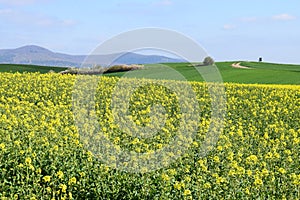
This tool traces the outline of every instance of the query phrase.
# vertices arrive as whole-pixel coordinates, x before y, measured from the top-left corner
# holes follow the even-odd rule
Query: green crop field
[[[42,66],[32,65],[14,64],[0,64],[0,72],[10,72],[14,73],[17,72],[21,73],[26,72],[34,72],[47,73],[51,70],[55,72],[59,72],[67,69],[68,68],[60,67],[54,67]]]
[[[247,69],[233,68],[231,65],[235,62],[217,62],[216,64],[219,70],[224,82],[240,83],[263,84],[300,84],[300,65],[273,64],[269,63],[246,62],[242,62],[241,65],[248,67],[252,69]],[[188,63],[167,63],[163,64],[175,70],[180,74],[184,76],[186,80],[191,81],[203,81],[203,78],[199,74],[197,70]],[[158,79],[176,79],[176,77],[171,76],[167,67],[163,67],[159,65],[147,65],[144,73],[146,77],[155,77]],[[120,77],[125,75],[124,71],[119,73],[112,73],[106,75],[108,76],[116,76]],[[140,76],[139,72],[133,72],[130,76],[134,76],[135,73]],[[205,67],[199,65],[200,70]]]
[[[266,63],[248,62],[242,62],[241,65],[251,67],[257,69],[273,70],[284,71],[289,71],[300,72],[300,68],[299,65],[284,64]]]
[[[224,82],[233,83],[268,84],[300,84],[300,65],[280,64],[267,63],[249,62],[241,62],[241,65],[252,69],[233,68],[231,65],[238,62],[217,62],[216,65],[221,75]],[[141,72],[140,70],[136,71],[131,71],[129,77],[139,77],[160,79],[175,80],[182,80],[182,75],[185,80],[203,82],[203,79],[196,68],[200,70],[207,68],[204,66],[193,67],[190,63],[165,63],[163,64],[151,64],[145,65],[145,69]],[[37,66],[31,65],[22,65],[4,64],[0,64],[0,72],[21,72],[19,73],[28,72],[34,72],[47,73],[51,70],[55,72],[65,71],[68,68],[58,67]],[[114,72],[112,73],[103,74],[106,76],[115,76],[119,77],[126,76],[128,72]],[[170,73],[170,69],[177,72],[175,73]]]

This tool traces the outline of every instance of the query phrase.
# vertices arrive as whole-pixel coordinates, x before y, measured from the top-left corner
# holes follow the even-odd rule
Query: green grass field
[[[300,65],[294,65],[276,64],[268,63],[246,62],[241,62],[241,65],[246,66],[253,69],[247,69],[233,68],[231,65],[235,62],[217,62],[216,64],[219,70],[224,82],[240,83],[263,84],[300,84]],[[189,81],[203,81],[203,79],[195,68],[186,63],[167,63],[169,64],[164,64],[177,71],[182,75]],[[166,67],[159,66],[155,65],[147,65],[144,73],[146,77],[154,76],[160,79],[177,79],[176,77],[170,76],[169,72]],[[106,75],[108,76],[117,76],[119,77],[124,76],[124,72],[120,73],[112,73]],[[134,76],[135,73],[139,75],[139,72],[134,72],[129,76]],[[199,69],[206,68],[202,66],[198,66]]]
[[[216,63],[219,69],[225,82],[244,83],[272,84],[300,84],[300,66],[298,65],[271,64],[271,63],[243,62],[240,64],[251,68],[253,69],[237,69],[231,67],[232,62],[226,62],[224,63]]]
[[[249,62],[241,62],[241,66],[246,66],[253,69],[244,69],[234,68],[230,65],[235,62],[218,62],[216,63],[224,82],[257,84],[300,84],[300,65],[280,64],[267,63]],[[166,63],[162,65],[152,64],[145,65],[145,69],[141,71],[131,71],[129,75],[127,72],[118,72],[105,74],[105,76],[115,76],[119,77],[124,76],[151,78],[155,77],[157,79],[182,80],[182,76],[189,81],[204,81],[198,71],[188,63]],[[35,72],[46,73],[52,70],[56,72],[65,70],[67,68],[24,65],[10,65],[6,64],[4,65],[0,65],[0,72]],[[206,68],[202,66],[197,67],[201,70]],[[170,73],[170,69],[172,69],[175,73]]]
[[[59,72],[67,69],[68,68],[60,67],[53,67],[43,66],[31,65],[13,64],[0,64],[0,72],[10,72],[14,73],[18,72],[22,73],[27,72],[34,72],[47,73],[51,70],[55,72]]]

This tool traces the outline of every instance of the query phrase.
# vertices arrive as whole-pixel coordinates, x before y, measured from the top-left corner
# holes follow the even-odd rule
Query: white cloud
[[[281,15],[276,15],[271,18],[274,20],[276,20],[287,21],[296,19],[296,17],[289,14],[279,14]]]
[[[236,28],[236,26],[231,24],[225,24],[223,27],[224,30],[232,30]]]

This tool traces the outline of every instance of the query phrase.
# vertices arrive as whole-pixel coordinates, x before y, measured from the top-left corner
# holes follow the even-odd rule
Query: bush
[[[60,72],[60,74],[78,74],[93,75],[106,73],[119,72],[134,70],[142,69],[145,67],[142,65],[137,65],[133,64],[131,65],[117,65],[106,68],[99,66],[97,66],[93,68],[70,68],[64,71]]]
[[[206,56],[203,62],[203,65],[207,66],[208,65],[212,65],[216,62],[212,59],[214,58],[212,58],[208,56],[207,58]]]

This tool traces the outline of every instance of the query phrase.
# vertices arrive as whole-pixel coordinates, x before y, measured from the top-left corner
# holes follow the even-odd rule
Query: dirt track
[[[252,68],[244,66],[239,65],[242,63],[233,63],[231,66],[234,68],[247,69],[252,69]]]

